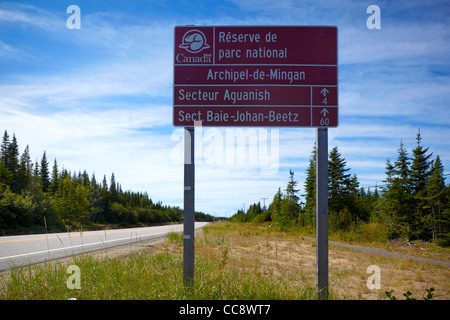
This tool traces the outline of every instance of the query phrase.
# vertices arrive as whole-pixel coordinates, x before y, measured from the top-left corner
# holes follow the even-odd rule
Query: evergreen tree
[[[441,214],[441,219],[437,222],[439,222],[439,227],[441,231],[438,233],[437,238],[437,244],[442,245],[440,246],[450,247],[450,208],[448,204],[447,204],[446,208],[443,210]],[[448,185],[446,189],[450,189],[450,185]]]
[[[426,197],[424,198],[430,211],[431,235],[432,241],[436,243],[437,237],[445,240],[440,243],[446,243],[445,239],[450,240],[450,238],[447,233],[448,231],[447,227],[450,223],[449,216],[443,214],[446,208],[448,201],[448,196],[445,184],[444,169],[439,157],[437,156],[431,167],[430,177],[425,190]],[[447,245],[450,245],[449,241]]]
[[[94,172],[92,175],[92,177],[90,182],[90,186],[94,189],[95,189],[99,188],[96,181],[95,174]]]
[[[278,190],[274,197],[272,202],[269,207],[269,211],[271,212],[271,220],[274,221],[278,221],[281,214],[281,205],[283,197],[283,195],[281,191],[281,188],[278,188]]]
[[[2,183],[6,185],[10,186],[14,178],[13,174],[10,172],[7,166],[8,159],[8,155],[9,137],[7,133],[7,131],[5,131],[5,133],[3,137],[3,141],[1,146],[0,161],[0,184]]]
[[[50,184],[50,175],[48,166],[48,162],[46,157],[46,153],[45,150],[43,156],[41,160],[40,171],[40,177],[42,185],[43,191],[46,193]]]
[[[108,191],[108,188],[106,176],[105,174],[102,182],[102,188],[104,191]]]
[[[304,210],[304,214],[303,225],[315,225],[316,203],[316,146],[314,145],[311,155],[308,168],[306,174],[306,178],[304,186],[306,192],[305,196],[306,200]]]
[[[411,234],[416,238],[426,239],[431,237],[432,223],[433,225],[430,209],[426,202],[426,191],[425,191],[430,175],[431,160],[429,160],[433,153],[427,154],[429,148],[423,148],[421,145],[421,139],[420,130],[419,130],[416,138],[417,144],[416,148],[414,148],[412,152],[413,156],[411,164],[411,194],[413,195],[414,205],[414,209],[411,221]]]
[[[19,164],[18,159],[18,149],[17,142],[14,135],[13,143],[9,141],[9,136],[6,130],[5,131],[1,145],[0,162],[0,182],[10,186],[13,192],[17,192],[16,188],[18,173]]]
[[[10,182],[11,190],[12,191],[16,193],[20,192],[19,177],[19,166],[20,168],[19,159],[19,149],[17,141],[15,134],[13,134],[13,138],[7,149],[6,162],[6,167],[8,170],[12,175],[12,181]]]
[[[286,191],[285,195],[281,200],[281,194],[280,190],[275,196],[279,202],[279,208],[276,209],[275,214],[275,220],[282,228],[286,228],[290,226],[294,226],[295,221],[298,221],[298,217],[300,208],[298,202],[299,199],[298,194],[299,189],[296,189],[297,181],[294,180],[294,173],[291,169],[289,173],[290,175],[289,180],[285,191]]]
[[[348,204],[348,196],[350,192],[350,174],[346,174],[350,169],[346,167],[346,163],[345,159],[341,157],[337,147],[334,147],[330,153],[329,157],[328,166],[329,204],[329,211],[331,212],[338,213],[345,208]]]
[[[115,179],[115,177],[114,173],[112,173],[110,181],[110,186],[109,190],[111,195],[110,198],[112,202],[117,202],[118,200],[118,196],[117,187]]]
[[[33,175],[38,178],[39,178],[40,181],[40,172],[38,160],[36,158],[35,164],[34,162]]]
[[[89,189],[90,185],[90,182],[88,173],[87,173],[85,169],[82,175],[82,184],[85,188]]]
[[[391,195],[395,177],[394,174],[394,170],[395,168],[390,159],[387,159],[386,164],[386,172],[385,170],[386,179],[382,181],[386,184],[382,188],[382,194],[383,196],[378,205],[374,213],[375,219],[377,221],[383,221],[388,225],[389,235],[393,235],[395,233],[395,229],[394,222],[395,218],[393,201],[390,201],[392,195]]]
[[[411,180],[412,188],[411,193],[414,195],[419,195],[425,190],[430,173],[431,160],[429,160],[433,153],[427,154],[429,148],[423,148],[421,145],[421,138],[420,129],[416,138],[417,143],[417,147],[412,150],[413,156],[411,166]]]
[[[53,194],[58,190],[59,184],[59,176],[57,160],[55,158],[54,160],[54,164],[53,164],[51,180],[49,187],[49,191]]]
[[[79,185],[75,187],[76,207],[76,221],[79,226],[85,226],[90,224],[90,218],[89,206],[88,193],[86,189],[83,185]]]
[[[261,206],[259,201],[258,203],[254,203],[252,206],[251,204],[246,214],[246,221],[244,222],[254,222],[255,218],[260,215],[261,215],[262,211]]]
[[[298,182],[294,180],[294,172],[291,170],[290,169],[289,176],[290,174],[288,185],[287,183],[286,192],[286,197],[289,201],[293,203],[298,204],[299,199],[298,195],[299,189],[296,189]]]
[[[391,236],[406,236],[408,242],[411,236],[411,222],[414,205],[411,190],[411,177],[410,162],[407,151],[404,147],[403,143],[401,140],[397,159],[394,164],[392,184],[389,189],[388,199],[391,203],[390,207],[393,211],[393,228],[394,234]]]
[[[28,188],[31,182],[32,176],[32,166],[31,159],[29,151],[29,146],[27,145],[20,159],[19,172],[18,178],[19,180],[20,191],[22,192]]]
[[[6,165],[8,161],[9,143],[10,145],[9,136],[6,129],[5,131],[2,139],[2,143],[0,149],[0,163],[2,163],[6,168]]]
[[[106,200],[104,196],[103,190],[100,185],[96,181],[95,174],[93,174],[90,182],[90,186],[88,194],[89,205],[90,203],[89,209],[91,217],[91,222],[98,222],[102,223],[106,222],[104,215],[104,210],[106,206]]]
[[[293,224],[298,217],[300,208],[299,205],[299,197],[298,195],[299,189],[296,189],[298,182],[294,180],[294,173],[291,169],[289,173],[290,174],[289,181],[286,188],[286,195],[285,199],[287,199],[288,205],[286,209],[288,218],[290,215],[290,219]]]
[[[59,184],[57,192],[55,194],[52,204],[53,206],[59,214],[64,224],[64,225],[68,225],[74,222],[74,211],[73,213],[75,199],[74,198],[74,190],[72,182],[70,177],[71,176],[67,175],[63,178],[62,178]]]

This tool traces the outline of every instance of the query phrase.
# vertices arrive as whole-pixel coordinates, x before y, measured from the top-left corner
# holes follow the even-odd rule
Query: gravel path
[[[450,268],[450,261],[436,259],[413,256],[397,252],[376,248],[368,247],[357,245],[350,244],[336,241],[329,240],[329,244],[331,244],[346,247],[354,250],[377,255],[388,257],[407,259],[414,261],[423,263],[427,263],[445,266]],[[311,240],[316,242],[315,238],[304,236],[300,237]]]

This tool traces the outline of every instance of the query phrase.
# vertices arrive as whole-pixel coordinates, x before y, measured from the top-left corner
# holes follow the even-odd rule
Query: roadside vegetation
[[[204,253],[197,254],[195,264],[195,285],[187,289],[183,284],[182,235],[175,233],[169,234],[165,243],[152,249],[132,253],[126,256],[97,258],[90,254],[76,257],[65,263],[56,262],[13,269],[3,274],[0,289],[0,299],[124,299],[252,299],[313,299],[316,293],[309,285],[299,286],[283,279],[265,277],[252,270],[238,270],[238,266],[228,265],[228,254],[225,244],[206,231],[196,242],[196,250]],[[66,271],[67,266],[73,264],[81,269],[81,289],[69,289],[66,284],[69,275]],[[218,252],[208,253],[207,247],[211,244],[219,248]]]
[[[344,158],[335,146],[329,153],[328,168],[328,207],[330,236],[338,240],[354,242],[403,242],[408,245],[414,242],[432,243],[434,247],[450,247],[450,185],[445,185],[444,168],[438,154],[434,157],[428,148],[423,147],[421,142],[422,138],[419,130],[416,139],[417,144],[410,155],[401,142],[396,160],[386,160],[386,177],[381,186],[361,187],[356,174],[351,174]],[[316,215],[315,148],[313,148],[302,194],[292,171],[285,189],[278,188],[268,208],[261,206],[260,202],[252,204],[246,211],[240,209],[231,219],[232,221],[257,223],[270,222],[279,230],[302,233],[306,235],[315,233]]]
[[[315,282],[315,242],[305,239],[298,235],[276,230],[268,224],[248,224],[228,222],[213,223],[196,234],[195,245],[195,284],[188,290],[183,284],[183,252],[182,235],[174,233],[167,236],[167,240],[161,244],[151,247],[143,243],[125,247],[126,254],[115,254],[113,249],[100,256],[92,253],[38,265],[12,269],[0,275],[0,299],[165,299],[240,299],[244,300],[273,299],[316,299]],[[410,292],[409,298],[421,299],[427,297],[432,287],[433,300],[450,299],[450,271],[446,267],[367,254],[336,246],[330,246],[329,260],[330,270],[330,299],[376,299],[389,300],[394,296],[402,300],[402,293]],[[367,289],[367,268],[372,264],[381,268],[381,289],[373,290]],[[66,284],[71,274],[66,272],[68,265],[77,265],[80,269],[80,289],[69,289]],[[390,298],[385,292],[391,292]]]
[[[0,236],[14,234],[56,232],[142,226],[168,223],[181,221],[183,210],[177,207],[172,207],[152,200],[147,192],[140,192],[124,191],[112,172],[109,182],[104,175],[102,181],[98,180],[94,173],[90,176],[86,171],[73,172],[63,167],[54,159],[51,169],[45,150],[40,161],[32,162],[28,144],[20,156],[18,141],[13,133],[12,139],[5,129],[0,148]],[[197,220],[206,221],[213,221],[213,216],[196,211],[195,216]]]

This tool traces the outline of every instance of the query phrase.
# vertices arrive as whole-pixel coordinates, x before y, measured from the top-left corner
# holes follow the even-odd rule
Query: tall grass
[[[0,277],[0,299],[59,299],[66,300],[70,298],[83,299],[101,299],[105,300],[116,299],[197,299],[201,300],[218,299],[240,299],[244,300],[273,299],[315,299],[315,290],[307,285],[301,285],[279,278],[272,278],[250,269],[245,269],[229,263],[229,249],[224,242],[223,230],[214,228],[204,230],[210,239],[200,237],[198,244],[200,253],[196,255],[195,266],[195,279],[193,287],[185,288],[183,281],[182,238],[176,234],[168,235],[169,241],[157,250],[135,253],[123,258],[97,258],[89,254],[72,258],[70,262],[64,264],[59,262],[11,269],[9,273]],[[70,274],[65,271],[70,264],[76,264],[81,270],[81,289],[68,289],[66,283]],[[216,246],[218,254],[201,254],[210,245]]]
[[[203,258],[196,259],[195,277],[194,286],[188,291],[183,284],[183,266],[182,259],[168,254],[135,254],[123,260],[117,259],[99,259],[88,255],[81,258],[75,258],[72,263],[81,268],[81,289],[68,289],[66,285],[67,278],[71,275],[66,273],[66,265],[59,263],[44,266],[33,266],[11,269],[9,277],[3,279],[0,288],[0,299],[58,299],[66,300],[70,298],[83,299],[100,299],[104,300],[117,299],[225,299],[311,299],[315,293],[309,288],[298,288],[286,282],[265,278],[249,272],[238,272],[232,269],[224,269],[217,260],[209,261]]]

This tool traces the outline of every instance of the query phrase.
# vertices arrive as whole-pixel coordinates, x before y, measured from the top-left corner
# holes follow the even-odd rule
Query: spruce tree
[[[20,176],[20,167],[18,145],[17,140],[14,134],[11,143],[9,140],[9,136],[6,130],[5,130],[0,150],[0,183],[3,183],[9,186],[12,192],[17,193],[21,192],[22,186]]]
[[[6,165],[8,161],[8,154],[10,141],[9,140],[9,136],[7,132],[7,130],[5,130],[2,140],[2,142],[0,150],[0,163],[2,163],[6,168]]]
[[[90,179],[90,184],[91,188],[95,189],[99,188],[99,187],[96,181],[95,174],[94,172],[92,175],[91,181]]]
[[[57,160],[55,158],[54,160],[54,164],[53,164],[51,180],[49,187],[50,192],[53,194],[57,191],[59,184],[59,176]]]
[[[19,149],[17,141],[14,133],[11,143],[9,143],[6,158],[6,167],[11,174],[12,175],[12,179],[10,183],[11,191],[18,193],[20,192],[19,177],[19,169],[20,165],[19,160]]]
[[[41,160],[40,171],[40,175],[42,186],[43,191],[46,193],[50,184],[50,175],[49,171],[47,157],[46,158],[46,153],[45,150],[43,156]]]
[[[413,156],[411,166],[411,187],[412,185],[411,193],[414,195],[419,195],[425,190],[430,173],[431,160],[429,160],[432,155],[432,153],[427,154],[429,148],[422,148],[421,143],[422,138],[419,130],[416,138],[417,146],[412,151]]]
[[[271,211],[271,220],[275,222],[277,222],[279,219],[281,212],[281,204],[283,197],[283,195],[281,191],[281,188],[278,188],[278,190],[274,197],[272,202],[269,207],[269,211]]]
[[[2,140],[2,142],[0,152],[0,188],[2,183],[9,186],[13,179],[13,174],[9,171],[7,166],[8,158],[9,137],[9,136],[6,129],[5,131]]]
[[[102,190],[103,188],[104,192],[107,192],[108,190],[108,188],[106,176],[105,174],[102,181]]]
[[[444,169],[439,157],[438,155],[434,162],[433,162],[428,183],[425,190],[426,195],[425,200],[430,211],[430,217],[432,237],[434,243],[438,237],[444,239],[449,236],[444,234],[448,231],[445,226],[449,225],[450,221],[446,221],[450,217],[447,215],[443,215],[448,201],[448,196],[445,184]]]
[[[410,161],[407,150],[405,149],[402,141],[401,140],[397,159],[394,164],[394,168],[393,172],[395,175],[391,188],[390,201],[393,202],[393,206],[395,214],[394,223],[397,228],[399,233],[407,238],[408,242],[412,233],[411,227],[411,223],[414,206],[412,192]]]
[[[286,220],[290,221],[292,225],[297,220],[300,208],[299,205],[299,199],[298,195],[299,189],[296,188],[298,182],[294,180],[294,173],[291,169],[288,175],[290,175],[286,190],[285,203],[283,208],[282,204],[282,211],[284,211],[284,215]]]
[[[395,177],[394,170],[395,168],[390,159],[387,159],[386,164],[386,172],[385,170],[386,179],[382,181],[386,184],[382,188],[383,200],[380,205],[383,207],[378,213],[381,219],[387,224],[389,232],[388,237],[395,237],[397,227],[394,221],[396,217],[394,202],[390,200],[393,196],[392,197]]]
[[[116,184],[115,177],[114,173],[112,173],[110,181],[110,190],[109,188],[111,195],[111,202],[115,202],[118,201],[118,194]]]
[[[315,225],[316,203],[316,149],[315,144],[311,155],[308,168],[306,174],[306,178],[304,186],[306,193],[305,195],[306,201],[304,209],[305,212],[304,225]]]
[[[328,164],[329,206],[329,211],[336,213],[338,213],[345,208],[348,204],[349,199],[348,196],[350,192],[350,174],[346,174],[350,169],[346,167],[346,163],[345,159],[341,157],[337,147],[334,147],[330,153],[329,158]]]
[[[85,188],[88,189],[90,188],[90,181],[88,173],[87,173],[85,169],[82,175],[82,183]]]
[[[413,155],[411,165],[411,194],[413,195],[414,207],[415,207],[412,215],[411,224],[412,233],[416,238],[427,239],[431,237],[432,229],[432,219],[430,209],[426,202],[426,191],[425,191],[430,175],[431,160],[429,160],[432,155],[432,153],[427,154],[429,148],[423,148],[421,145],[421,139],[420,128],[416,137],[417,145],[412,151]]]
[[[20,188],[20,192],[25,190],[29,187],[32,177],[32,166],[31,159],[29,151],[29,146],[27,145],[20,159],[19,172],[19,176],[18,176]]]

